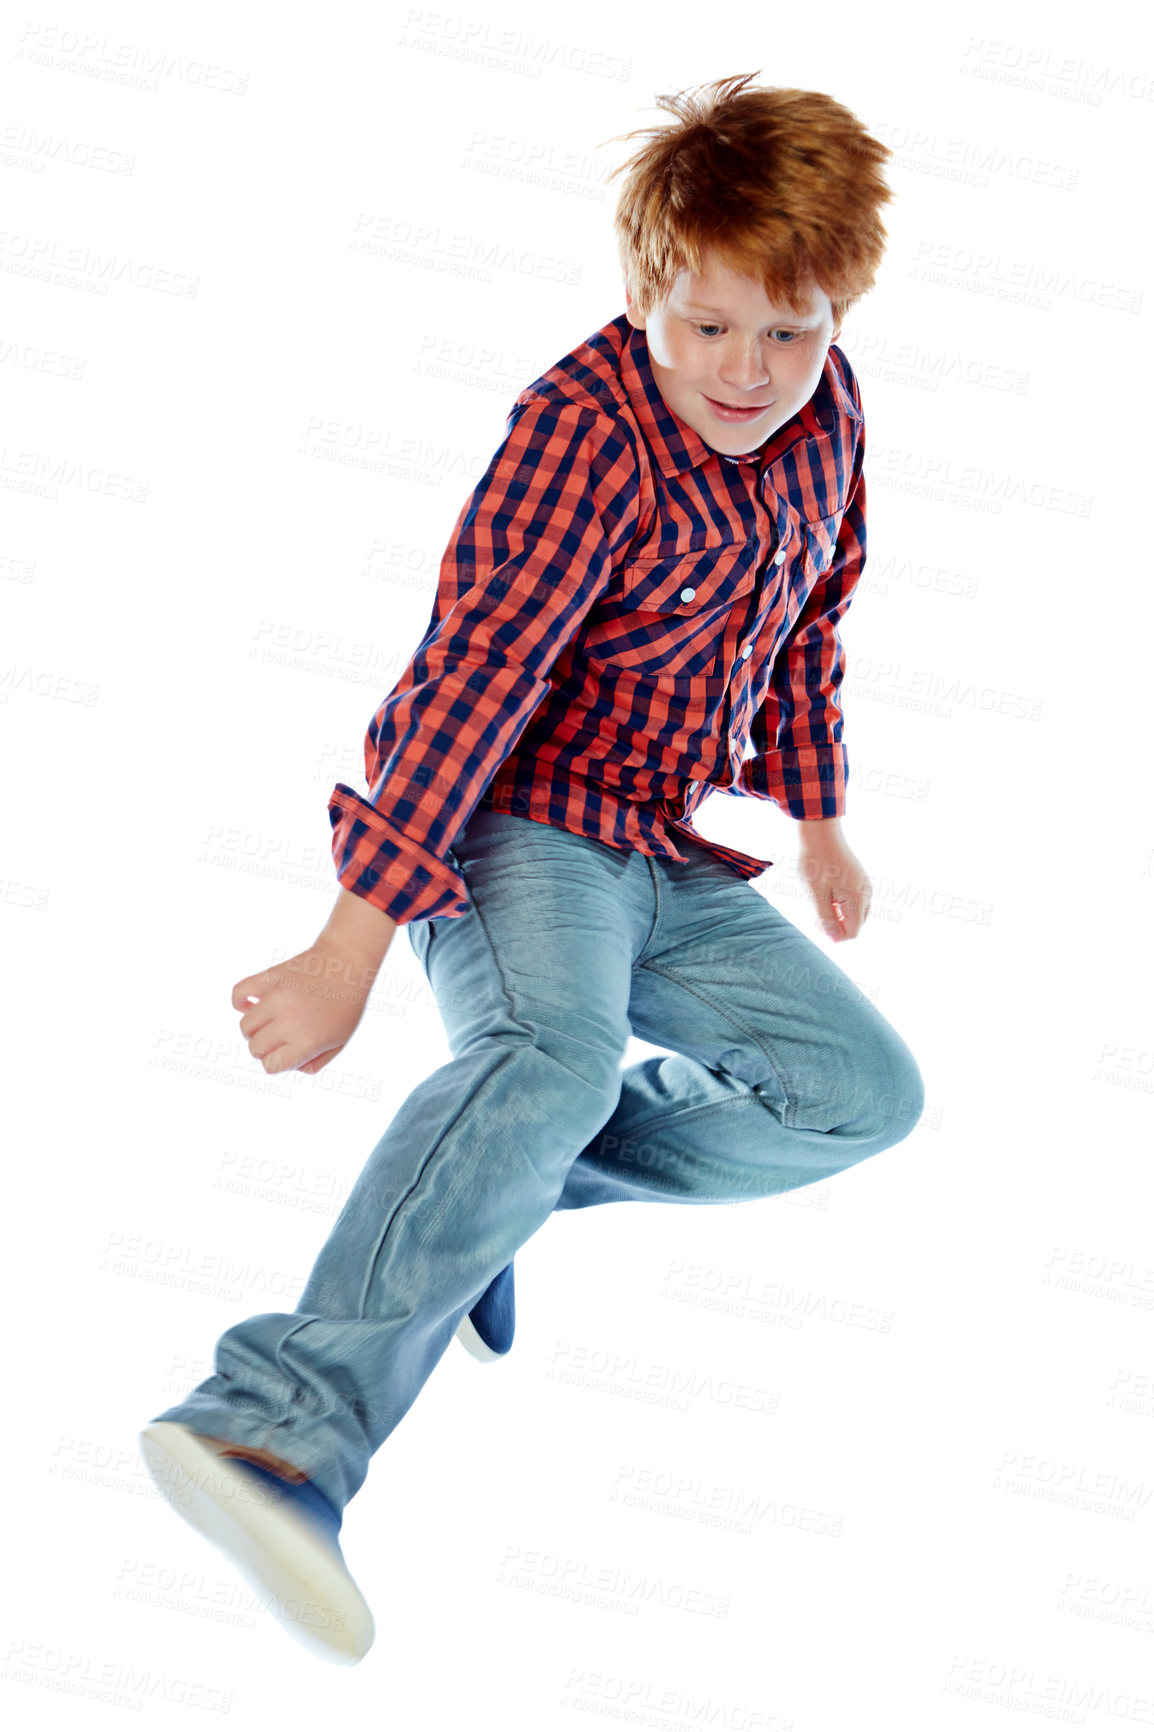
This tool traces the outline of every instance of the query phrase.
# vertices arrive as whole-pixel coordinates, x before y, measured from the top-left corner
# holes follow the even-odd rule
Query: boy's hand
[[[863,867],[841,835],[839,819],[800,822],[801,845],[799,867],[813,897],[822,929],[835,943],[857,936],[868,915],[871,898],[871,883]]]
[[[239,981],[232,990],[231,1003],[235,1010],[244,1010],[239,1026],[252,1054],[270,1076],[294,1069],[311,1075],[323,1068],[344,1048],[361,1019],[377,970],[357,951],[340,946],[322,935],[309,949],[269,969]]]

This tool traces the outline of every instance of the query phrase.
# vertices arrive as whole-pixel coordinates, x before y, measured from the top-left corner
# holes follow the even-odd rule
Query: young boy
[[[458,514],[426,634],[366,734],[367,799],[340,783],[329,802],[339,901],[315,945],[282,966],[241,980],[232,993],[242,1032],[266,1071],[319,1071],[349,1040],[397,926],[404,925],[436,996],[454,1057],[413,1089],[371,1155],[316,1262],[296,1313],[253,1316],[221,1336],[214,1374],[142,1431],[141,1450],[163,1494],[261,1589],[287,1630],[328,1659],[357,1662],[373,1641],[372,1617],[341,1557],[338,1528],[374,1453],[408,1410],[456,1331],[479,1356],[500,1357],[512,1343],[512,1257],[554,1210],[622,1200],[721,1203],[771,1196],[827,1177],[904,1139],[923,1111],[922,1079],[908,1047],[847,976],[750,884],[771,862],[699,837],[691,815],[712,789],[769,799],[799,822],[802,869],[828,936],[853,939],[868,914],[870,881],[840,832],[848,765],[838,696],[845,664],[838,631],[866,559],[864,425],[857,383],[836,339],[847,309],[870,288],[883,250],[884,148],[828,95],[751,87],[752,74],[659,102],[675,116],[631,161],[615,218],[627,307],[520,393],[491,464]],[[667,1051],[623,1069],[631,1032]]]

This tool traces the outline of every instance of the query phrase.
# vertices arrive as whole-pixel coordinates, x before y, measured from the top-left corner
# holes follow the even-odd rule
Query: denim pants
[[[902,1039],[836,963],[755,889],[697,843],[681,841],[685,864],[626,851],[533,819],[480,806],[459,833],[450,852],[469,889],[465,916],[413,922],[405,928],[435,996],[453,1057],[415,1086],[373,1149],[318,1256],[294,1314],[262,1313],[229,1327],[216,1345],[215,1372],[178,1404],[155,1416],[278,1455],[305,1472],[340,1510],[361,1487],[373,1453],[404,1417],[452,1339],[462,1316],[553,1210],[632,1200],[704,1205],[765,1198],[826,1178],[906,1138],[921,1115],[925,1099],[919,1069]],[[630,1033],[669,1052],[622,1066]]]

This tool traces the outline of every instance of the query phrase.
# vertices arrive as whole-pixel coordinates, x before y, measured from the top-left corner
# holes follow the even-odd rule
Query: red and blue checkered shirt
[[[691,814],[713,789],[768,799],[799,820],[843,814],[848,766],[839,700],[845,658],[837,631],[861,574],[866,554],[863,414],[856,380],[844,353],[833,344],[810,401],[754,452],[735,459],[716,452],[665,404],[652,374],[646,337],[622,315],[597,331],[522,391],[510,411],[505,436],[457,518],[440,570],[430,622],[405,671],[371,719],[363,747],[368,798],[338,782],[328,804],[338,882],[401,923],[468,912],[468,891],[451,853],[453,840],[479,803],[657,857],[683,862],[677,837],[691,835],[738,874],[752,879],[773,863],[697,836]]]

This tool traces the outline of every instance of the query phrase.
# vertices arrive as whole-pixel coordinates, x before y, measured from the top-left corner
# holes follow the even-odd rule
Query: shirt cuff
[[[844,742],[783,749],[756,755],[742,763],[738,779],[739,791],[758,797],[771,800],[795,819],[810,820],[844,815],[848,764]]]
[[[339,882],[344,889],[360,896],[401,925],[417,919],[465,915],[470,905],[464,880],[457,867],[418,846],[381,816],[378,811],[346,784],[336,784],[327,807],[332,828],[332,852]]]

